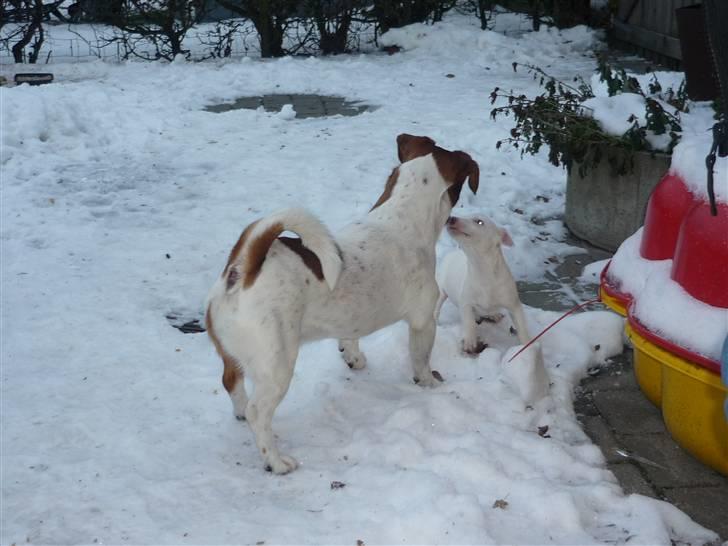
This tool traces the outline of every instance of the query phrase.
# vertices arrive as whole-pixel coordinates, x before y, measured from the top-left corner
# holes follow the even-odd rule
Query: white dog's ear
[[[501,243],[506,246],[512,247],[514,244],[512,239],[510,235],[507,230],[503,228],[499,228],[499,230],[501,237]]]

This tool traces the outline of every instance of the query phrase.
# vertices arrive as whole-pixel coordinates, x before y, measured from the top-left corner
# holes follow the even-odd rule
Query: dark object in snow
[[[168,253],[166,253],[165,256],[168,260],[169,259],[171,258],[171,255]]]
[[[15,83],[19,85],[25,83],[29,85],[39,85],[51,83],[53,81],[54,77],[52,73],[17,73],[14,77]]]
[[[509,504],[506,500],[502,499],[498,499],[493,503],[492,508],[497,508],[505,510],[508,506]]]
[[[719,157],[724,157],[728,156],[728,117],[724,114],[722,120],[716,123],[713,127],[713,142],[709,153],[705,160],[707,171],[707,188],[710,206],[711,216],[717,216],[717,208],[714,190],[714,173],[713,169],[716,161],[716,152]]]
[[[510,330],[509,331],[511,335],[517,335],[517,333],[516,329],[512,326],[510,326]]]
[[[201,333],[206,331],[204,327],[200,323],[200,319],[196,319],[186,320],[185,318],[170,313],[166,317],[173,327],[186,334],[191,333]]]
[[[468,351],[463,348],[463,353],[470,356],[476,356],[482,352],[489,346],[488,344],[481,341],[478,341],[478,343],[473,351]]]
[[[447,76],[445,77],[450,78],[455,78],[455,75],[451,73],[449,73],[445,75]]]
[[[386,52],[390,55],[392,55],[401,51],[400,47],[396,45],[392,45],[390,46],[386,46],[381,49]]]
[[[358,539],[356,542],[356,546],[365,546],[365,544],[362,540]]]
[[[601,346],[600,344],[596,344],[594,347],[595,352],[596,351],[600,350]]]
[[[432,370],[432,374],[435,379],[441,382],[444,382],[444,379],[438,370]]]
[[[330,485],[331,490],[341,489],[345,487],[347,485],[343,482],[337,481],[332,481]]]
[[[199,324],[199,320],[195,319],[185,323],[177,327],[182,333],[201,333],[206,331],[204,327]]]
[[[544,438],[551,438],[551,437],[548,433],[549,428],[548,424],[543,426],[539,426],[538,429],[538,435]]]

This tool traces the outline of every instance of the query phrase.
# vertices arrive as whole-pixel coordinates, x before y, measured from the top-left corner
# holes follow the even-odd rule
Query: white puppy
[[[479,216],[465,218],[449,217],[447,224],[448,232],[461,248],[445,256],[437,271],[437,278],[440,289],[440,296],[436,306],[435,317],[439,315],[442,304],[449,297],[460,310],[463,330],[463,351],[474,355],[482,351],[487,345],[478,339],[477,325],[495,315],[502,309],[507,309],[515,326],[520,344],[526,344],[530,339],[522,306],[519,299],[515,282],[502,253],[501,244],[512,246],[513,242],[507,231],[497,226],[489,219]]]
[[[232,400],[235,415],[249,423],[267,469],[280,474],[296,469],[296,459],[279,453],[271,427],[273,414],[289,387],[301,343],[322,338],[338,337],[344,358],[351,368],[361,368],[367,363],[358,346],[358,338],[403,319],[409,324],[409,349],[415,382],[427,387],[437,384],[429,362],[435,335],[434,309],[439,292],[435,278],[435,244],[467,178],[472,192],[478,190],[479,166],[464,152],[443,150],[428,138],[402,134],[397,138],[400,166],[393,170],[379,199],[365,218],[348,226],[335,239],[314,216],[301,209],[288,209],[248,225],[232,250],[225,269],[210,292],[205,321],[210,337],[224,363],[223,383]],[[249,401],[245,391],[244,372],[251,378],[256,388]],[[279,236],[286,230],[300,235],[300,239]]]

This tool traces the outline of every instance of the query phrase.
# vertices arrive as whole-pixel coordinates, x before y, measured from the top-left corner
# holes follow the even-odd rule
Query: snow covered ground
[[[538,281],[556,258],[575,252],[563,242],[562,210],[565,174],[546,161],[495,150],[495,142],[507,134],[509,120],[490,121],[488,95],[494,86],[536,93],[536,83],[511,69],[512,61],[536,63],[559,76],[590,73],[595,63],[587,53],[595,38],[582,27],[561,33],[546,30],[518,38],[478,30],[471,22],[455,17],[436,27],[415,26],[399,32],[403,53],[316,59],[244,60],[219,63],[56,64],[52,86],[2,88],[2,326],[2,543],[257,544],[470,544],[493,543],[536,544],[700,544],[717,538],[671,505],[639,495],[624,496],[599,451],[579,428],[572,407],[572,387],[586,370],[620,349],[622,320],[607,312],[570,317],[542,339],[552,389],[546,398],[527,406],[501,358],[513,340],[496,326],[492,346],[474,360],[460,355],[457,312],[445,304],[431,364],[447,379],[438,389],[424,390],[411,383],[405,326],[394,325],[362,340],[370,365],[359,373],[345,367],[331,339],[303,346],[292,385],[273,422],[283,449],[303,463],[299,470],[282,478],[264,472],[247,426],[233,419],[229,400],[220,384],[221,365],[205,335],[182,335],[165,316],[200,317],[205,296],[243,226],[260,216],[288,205],[306,205],[334,230],[369,211],[396,160],[395,136],[402,132],[430,135],[446,148],[469,151],[481,166],[481,191],[474,197],[465,190],[455,213],[484,212],[509,230],[516,244],[507,256],[516,276]],[[257,93],[299,93],[339,95],[379,107],[359,116],[300,120],[261,111],[204,112],[203,106]],[[529,309],[533,329],[554,319],[555,314]],[[439,252],[453,248],[444,235]]]

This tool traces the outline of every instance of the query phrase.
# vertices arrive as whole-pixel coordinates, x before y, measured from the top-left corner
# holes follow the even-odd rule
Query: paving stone
[[[728,541],[728,479],[724,479],[725,483],[722,487],[688,487],[672,488],[664,490],[664,497],[679,508],[689,513],[694,520],[704,526],[716,532],[724,541]]]
[[[537,308],[552,311],[564,311],[570,309],[574,304],[562,291],[549,291],[545,290],[539,291],[518,291],[522,304]]]
[[[614,434],[602,417],[598,416],[589,416],[579,419],[583,426],[584,430],[594,443],[599,446],[605,458],[608,463],[624,463],[624,457],[620,456],[617,451],[620,447]]]
[[[603,419],[600,414],[593,401],[593,393],[589,392],[582,392],[581,388],[577,387],[575,391],[576,395],[573,405],[578,419],[582,420],[587,417],[598,416]]]
[[[666,431],[661,412],[647,400],[639,390],[618,391],[607,390],[594,392],[594,402],[600,412],[606,419],[608,423],[617,434],[643,434],[662,433]]]
[[[639,468],[628,462],[621,462],[623,463],[609,465],[609,468],[614,474],[626,494],[639,494],[652,497],[658,496],[655,491],[648,481],[643,476]]]
[[[679,447],[668,434],[652,434],[622,435],[618,433],[616,438],[618,443],[626,448],[629,452],[647,460],[651,463],[636,461],[646,473],[651,483],[660,488],[672,488],[692,486],[722,486],[728,490],[728,484],[725,479],[716,472],[701,463]]]
[[[589,264],[598,261],[611,257],[611,253],[598,249],[589,249],[589,252],[569,255],[564,257],[562,262],[555,268],[555,272],[558,278],[576,278],[581,277],[584,267]]]
[[[588,377],[583,380],[580,385],[582,389],[588,392],[592,392],[613,390],[626,391],[628,390],[635,391],[639,389],[631,364],[632,354],[632,350],[627,348],[623,353],[612,358],[609,363],[600,369],[598,375]]]
[[[608,391],[612,390],[623,391],[628,390],[637,391],[639,387],[633,374],[630,370],[616,374],[600,374],[592,378],[588,385],[589,390],[594,391]]]

